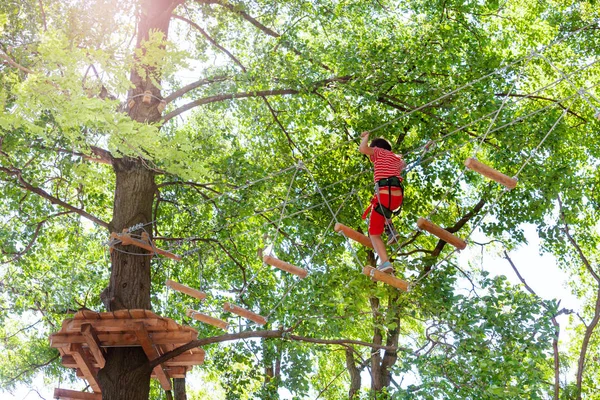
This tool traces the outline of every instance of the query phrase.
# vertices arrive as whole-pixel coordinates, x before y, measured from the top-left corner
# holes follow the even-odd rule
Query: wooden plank
[[[99,367],[100,368],[104,368],[106,362],[105,357],[105,352],[102,348],[99,340],[97,334],[90,324],[84,324],[81,331],[83,336],[86,338],[87,344],[90,351]]]
[[[206,323],[215,326],[224,330],[226,330],[228,326],[228,323],[224,321],[198,312],[191,309],[186,310],[186,315],[204,323]]]
[[[131,237],[128,233],[122,233],[117,235],[118,239],[121,240],[121,245],[125,246],[130,245],[134,245],[141,248],[146,250],[153,254],[156,253],[172,259],[177,261],[181,261],[181,257],[165,250],[159,249],[152,245],[148,242]]]
[[[115,310],[113,313],[115,319],[132,319],[132,317],[129,310],[127,309],[124,309],[120,310]]]
[[[172,289],[200,300],[204,300],[207,296],[206,293],[200,291],[189,287],[174,281],[168,279],[166,282],[166,286],[172,288]]]
[[[188,371],[191,367],[183,366],[175,366],[169,367],[165,366],[164,369],[168,374],[171,378],[185,378]],[[155,379],[157,379],[156,375],[152,371],[151,377]]]
[[[231,312],[253,321],[260,325],[264,325],[267,323],[267,319],[260,315],[248,310],[233,304],[226,302],[223,307],[225,311]]]
[[[205,352],[190,354],[185,353],[173,358],[166,363],[170,366],[180,366],[199,365],[203,364],[205,359]]]
[[[66,389],[54,388],[54,398],[62,400],[101,400],[103,396],[99,393],[91,393],[87,392],[75,391]]]
[[[135,333],[147,357],[151,361],[159,357],[159,355],[155,348],[143,323],[139,322],[137,326]],[[167,374],[163,369],[163,365],[157,365],[153,370],[154,373],[159,381],[161,385],[164,390],[172,390],[171,382]]]
[[[377,281],[380,281],[387,284],[402,290],[404,291],[408,291],[409,286],[408,282],[395,277],[392,275],[378,270],[374,268],[366,265],[363,269],[363,274],[371,277]]]
[[[269,255],[263,256],[263,261],[267,264],[275,267],[286,272],[293,274],[301,278],[305,278],[307,275],[307,271],[291,264],[278,259]]]
[[[150,336],[154,344],[166,344],[170,343],[177,344],[184,344],[196,339],[198,334],[196,330],[178,330],[180,331],[157,332],[149,332]],[[110,333],[98,332],[97,334],[101,347],[108,347],[131,346],[139,345],[136,335],[132,333]],[[85,337],[78,333],[56,333],[50,336],[50,346],[54,348],[61,348],[67,346],[72,343],[86,343]]]
[[[421,229],[426,231],[436,236],[442,240],[452,245],[461,250],[466,248],[466,242],[444,229],[423,218],[419,218],[417,222],[417,226]]]
[[[346,237],[351,239],[369,248],[373,249],[373,245],[370,238],[361,233],[358,232],[340,223],[336,223],[334,226],[334,231],[339,233],[343,233]]]
[[[467,158],[464,163],[466,167],[480,174],[501,184],[510,190],[515,188],[517,184],[517,178],[512,178],[482,163],[474,158]]]
[[[140,322],[144,323],[146,330],[153,331],[167,330],[167,322],[159,319],[128,319],[98,320],[86,320],[71,320],[67,327],[67,332],[81,332],[81,325],[88,323],[92,325],[97,332],[111,332],[134,331],[136,330],[136,324]]]
[[[95,393],[101,393],[100,386],[96,378],[96,371],[89,359],[85,355],[83,351],[82,345],[76,343],[70,345],[70,351],[78,367],[82,372],[85,378],[89,382],[90,386]]]
[[[130,309],[129,312],[131,316],[131,318],[137,319],[142,318],[146,318],[145,310],[143,309]]]
[[[114,313],[112,312],[104,312],[100,313],[100,319],[115,319]]]

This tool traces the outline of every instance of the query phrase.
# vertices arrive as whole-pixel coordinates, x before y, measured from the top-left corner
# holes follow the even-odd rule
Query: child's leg
[[[380,264],[382,264],[387,261],[388,261],[388,257],[386,249],[386,246],[382,239],[380,234],[378,235],[370,235],[371,241],[373,245],[374,249],[379,257],[380,260]]]

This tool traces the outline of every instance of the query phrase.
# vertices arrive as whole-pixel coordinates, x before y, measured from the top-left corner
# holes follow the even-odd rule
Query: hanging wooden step
[[[171,288],[174,290],[201,300],[203,300],[207,297],[206,293],[200,291],[189,287],[174,281],[168,279],[166,282],[166,286]]]
[[[466,242],[444,229],[423,218],[419,218],[417,222],[418,228],[426,231],[436,236],[442,240],[454,246],[460,250],[464,249],[466,246]]]
[[[373,249],[373,245],[370,238],[361,233],[358,232],[340,223],[336,223],[334,226],[334,231],[339,233],[341,232],[347,237],[369,248]]]
[[[224,330],[227,330],[228,326],[228,323],[224,321],[196,311],[189,308],[186,312],[187,316],[195,319],[201,322],[209,324]]]
[[[226,302],[223,306],[224,310],[238,315],[242,317],[250,320],[255,322],[260,325],[265,325],[267,321],[265,317],[243,308],[233,304]]]
[[[93,393],[77,391],[65,389],[55,388],[54,391],[54,399],[67,400],[102,400],[102,393]]]
[[[409,283],[405,281],[395,277],[392,275],[378,270],[370,266],[365,266],[362,271],[365,275],[369,276],[375,280],[382,282],[399,289],[404,291],[408,291],[409,287]]]
[[[111,239],[115,239],[120,241],[122,246],[134,245],[143,249],[147,250],[153,254],[156,253],[175,260],[180,262],[181,257],[165,250],[159,249],[152,245],[147,234],[142,232],[142,240],[134,238],[127,232],[119,233],[112,232],[110,236]]]
[[[465,166],[470,169],[478,173],[501,184],[510,190],[515,188],[517,184],[517,179],[508,176],[480,162],[474,158],[467,158],[465,161]]]
[[[305,278],[307,275],[307,271],[291,264],[278,259],[269,255],[263,256],[263,261],[267,264],[282,270],[300,277],[301,278]]]

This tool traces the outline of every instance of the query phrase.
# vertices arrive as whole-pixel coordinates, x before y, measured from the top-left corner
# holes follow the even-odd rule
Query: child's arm
[[[368,143],[369,137],[369,133],[370,132],[366,131],[361,134],[362,139],[359,147],[359,151],[363,154],[370,156],[374,154],[374,152],[373,148],[369,147]]]

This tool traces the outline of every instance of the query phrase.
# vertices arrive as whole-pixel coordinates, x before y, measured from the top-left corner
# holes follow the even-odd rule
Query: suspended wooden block
[[[195,319],[201,322],[209,324],[224,330],[228,329],[228,323],[224,321],[210,316],[205,314],[203,314],[189,308],[186,312],[187,316]]]
[[[463,250],[466,246],[466,242],[442,228],[423,218],[419,218],[417,222],[418,228],[426,231],[436,236],[442,240],[454,246],[458,249]]]
[[[204,300],[207,296],[206,293],[200,291],[171,280],[166,280],[166,286],[171,288],[174,290],[196,298],[200,300]]]
[[[65,389],[55,388],[54,391],[54,399],[67,400],[101,400],[102,398],[101,393],[93,393],[77,391]]]
[[[224,310],[231,312],[238,315],[242,317],[253,321],[261,325],[265,325],[267,321],[265,317],[243,308],[233,304],[226,302],[223,306]]]
[[[142,235],[142,240],[134,238],[132,238],[130,234],[125,232],[121,233],[117,233],[113,232],[110,236],[111,239],[116,239],[120,241],[123,246],[132,245],[145,249],[154,254],[154,253],[159,254],[177,261],[181,261],[181,257],[165,250],[157,248],[150,243],[149,238],[145,232]]]
[[[373,245],[370,238],[340,223],[336,223],[334,227],[334,231],[343,233],[347,237],[369,248],[373,249]]]
[[[146,90],[143,95],[142,102],[146,104],[150,104],[152,99],[152,93],[150,90]]]
[[[165,100],[161,100],[157,106],[157,110],[160,114],[161,113],[165,110],[166,106],[166,102]]]
[[[307,275],[307,271],[301,268],[300,268],[271,256],[268,255],[263,257],[263,261],[267,264],[275,267],[282,270],[298,276],[301,278],[305,278]]]
[[[134,107],[136,103],[135,100],[131,99],[132,100],[129,100],[128,104],[128,108],[130,109]]]
[[[482,175],[499,183],[509,189],[515,188],[517,184],[517,179],[508,176],[480,162],[474,158],[467,158],[465,161],[465,166],[470,169],[481,174]]]
[[[395,287],[404,291],[408,291],[409,287],[408,282],[395,277],[392,275],[378,270],[370,266],[365,266],[362,272],[366,275],[372,277],[375,281],[380,281],[389,285]]]

